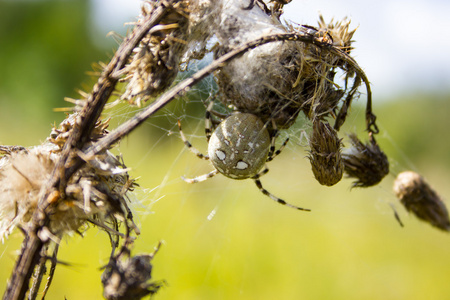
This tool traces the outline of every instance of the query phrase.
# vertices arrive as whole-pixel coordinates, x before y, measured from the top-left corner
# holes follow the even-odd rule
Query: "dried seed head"
[[[59,125],[58,127],[54,126],[53,127],[49,137],[48,136],[47,141],[57,146],[57,147],[54,151],[60,151],[63,147],[67,140],[73,128],[76,121],[79,116],[78,112],[66,116],[66,117]],[[101,138],[108,134],[107,129],[109,125],[109,119],[105,121],[98,120],[95,125],[93,129],[89,140],[85,145],[88,146],[97,141]]]
[[[117,223],[116,216],[122,219],[128,215],[129,210],[126,202],[127,192],[133,189],[133,180],[129,179],[126,167],[119,159],[108,151],[106,151],[94,157],[82,157],[86,162],[68,181],[63,197],[60,192],[55,190],[50,193],[45,200],[51,205],[52,210],[49,214],[50,222],[46,231],[59,238],[66,232],[76,231],[88,221],[95,223],[104,229],[108,228],[107,223],[113,222]],[[0,238],[7,237],[17,225],[26,228],[37,208],[39,199],[42,199],[46,184],[49,179],[61,154],[61,149],[66,141],[76,119],[76,114],[67,117],[57,128],[53,128],[49,142],[42,145],[26,149],[22,147],[1,147],[4,156],[0,157]],[[98,122],[87,145],[108,133],[106,130],[107,122]],[[10,149],[21,149],[15,152]],[[80,150],[78,155],[83,155]],[[7,148],[11,151],[3,151]]]
[[[345,17],[342,21],[333,22],[333,18],[329,23],[326,23],[322,15],[319,15],[319,30],[323,35],[325,39],[325,35],[329,35],[331,37],[333,45],[348,53],[353,49],[352,45],[352,38],[356,30],[354,29],[350,31],[349,28],[351,21]]]
[[[138,256],[124,258],[118,257],[112,257],[110,261],[102,275],[102,283],[104,287],[104,297],[109,300],[136,300],[141,299],[146,296],[155,294],[163,284],[163,282],[151,282],[150,284],[152,267],[151,263],[152,255],[136,255]]]
[[[40,195],[41,187],[45,185],[54,167],[56,156],[48,153],[44,154],[38,147],[17,153],[13,153],[0,158],[1,163],[0,174],[0,237],[3,239],[8,236],[17,225],[25,225],[30,219],[36,207]]]
[[[361,142],[355,134],[350,134],[349,137],[351,141],[352,147],[349,152],[342,154],[345,170],[348,177],[356,178],[357,180],[353,182],[352,187],[369,187],[378,184],[389,172],[389,163],[387,157],[373,138],[365,145]]]
[[[420,175],[412,171],[407,171],[399,174],[395,180],[393,190],[397,197],[404,206],[407,211],[411,212],[420,219],[442,230],[450,231],[450,223],[448,211],[445,205],[439,196]]]
[[[313,131],[310,140],[310,148],[309,157],[311,164],[313,173],[317,181],[322,185],[331,186],[337,183],[341,180],[343,173],[343,165],[341,157],[341,139],[338,138],[337,133],[329,124],[317,120],[313,124]]]
[[[149,32],[147,36],[142,39],[138,47],[135,48],[131,61],[125,68],[127,75],[123,80],[128,82],[125,93],[121,97],[134,104],[139,105],[146,100],[157,95],[171,85],[178,73],[180,61],[186,49],[186,45],[187,33],[189,24],[188,19],[188,1],[182,0],[177,3],[173,9],[162,19],[160,23],[152,28]],[[159,1],[151,0],[144,2],[142,10],[142,17],[137,21],[136,26],[138,26],[160,6],[165,5]]]

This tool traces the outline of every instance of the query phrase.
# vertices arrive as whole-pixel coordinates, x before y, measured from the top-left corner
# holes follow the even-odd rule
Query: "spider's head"
[[[213,133],[209,141],[208,152],[210,159],[217,170],[224,175],[233,179],[246,179],[257,175],[264,165],[267,159],[270,148],[271,140],[270,136],[263,122],[256,116],[252,114],[236,112],[220,123]]]

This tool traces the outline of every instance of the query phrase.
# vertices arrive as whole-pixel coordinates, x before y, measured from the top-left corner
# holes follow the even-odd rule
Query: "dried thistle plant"
[[[83,99],[74,103],[81,107],[51,131],[48,141],[43,145],[28,149],[18,146],[0,147],[3,156],[0,160],[0,205],[4,206],[0,227],[5,237],[16,226],[22,226],[25,236],[21,251],[3,299],[23,299],[29,290],[29,281],[34,270],[42,277],[51,242],[58,242],[61,236],[68,231],[79,231],[85,223],[93,223],[110,233],[113,248],[110,265],[104,276],[105,297],[134,297],[138,299],[155,287],[147,282],[150,277],[150,261],[146,255],[132,258],[129,254],[132,242],[131,231],[138,233],[127,205],[126,193],[132,190],[133,184],[121,159],[107,151],[121,139],[175,98],[185,93],[194,85],[213,72],[219,89],[219,100],[236,111],[253,113],[263,121],[273,134],[279,129],[287,129],[293,124],[301,110],[316,126],[318,136],[312,144],[312,156],[317,166],[324,169],[319,177],[324,184],[330,185],[340,180],[342,169],[340,161],[340,140],[336,133],[345,121],[347,111],[356,95],[358,87],[364,82],[367,90],[366,123],[369,134],[378,132],[371,109],[371,93],[368,80],[363,71],[349,55],[353,31],[349,31],[349,22],[345,21],[329,24],[319,21],[320,28],[308,26],[296,27],[283,25],[279,20],[284,5],[291,1],[250,1],[248,8],[237,0],[152,0],[144,2],[142,14],[109,63],[104,66],[96,84],[89,93],[83,93]],[[106,104],[114,93],[119,82],[126,83],[126,90],[119,98],[135,105],[140,105],[150,98],[158,96],[151,104],[112,131],[107,132],[108,121],[101,122],[99,118]],[[198,59],[213,51],[216,59],[210,64],[169,90],[183,63],[187,66],[190,60]],[[339,88],[334,82],[336,69],[344,70],[346,85]],[[142,263],[142,274],[131,274],[137,264]],[[52,267],[56,266],[57,245],[52,252]],[[208,44],[215,35],[219,43],[211,49]],[[324,119],[335,116],[334,129]],[[8,192],[20,189],[19,196],[10,198]],[[120,292],[123,283],[134,292]],[[33,290],[39,290],[40,278],[33,283]],[[118,254],[114,253],[121,241],[125,244]],[[125,233],[120,232],[119,221],[123,223]],[[6,204],[4,196],[14,200]],[[120,281],[130,275],[131,281]]]
[[[429,224],[444,231],[450,231],[450,223],[448,210],[438,194],[432,189],[422,176],[415,172],[411,171],[406,171],[399,174],[395,180],[393,190],[397,197],[409,213],[413,213],[416,217]]]
[[[341,156],[341,139],[338,138],[337,133],[328,123],[324,123],[320,121],[315,121],[313,124],[313,131],[310,140],[310,144],[309,159],[311,163],[313,173],[316,179],[320,184],[328,186],[334,185],[340,181],[342,177],[344,167]]]
[[[374,138],[370,134],[369,142],[365,144],[362,143],[354,133],[349,135],[352,147],[349,151],[342,154],[345,171],[348,177],[358,179],[353,183],[353,187],[369,187],[378,184],[389,172],[389,162],[387,157],[383,151],[382,151]]]

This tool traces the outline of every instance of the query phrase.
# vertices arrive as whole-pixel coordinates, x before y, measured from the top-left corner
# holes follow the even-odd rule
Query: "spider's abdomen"
[[[271,141],[270,136],[262,121],[256,116],[252,114],[237,112],[220,123],[211,136],[208,147],[208,152],[210,159],[217,170],[224,175],[233,179],[245,179],[255,176],[263,167],[267,159]]]

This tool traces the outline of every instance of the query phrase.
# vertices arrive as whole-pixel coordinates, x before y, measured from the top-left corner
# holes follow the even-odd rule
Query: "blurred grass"
[[[160,239],[164,244],[154,260],[154,280],[166,280],[167,284],[154,299],[290,299],[446,299],[450,293],[448,281],[450,239],[448,234],[439,231],[407,214],[397,202],[391,191],[393,176],[388,176],[379,186],[369,189],[350,190],[351,181],[347,179],[332,188],[321,187],[313,178],[304,148],[293,143],[268,166],[272,169],[262,180],[268,190],[294,204],[313,209],[309,213],[296,211],[279,205],[261,194],[251,180],[235,181],[220,176],[195,185],[186,184],[180,179],[180,175],[195,176],[210,170],[209,163],[198,159],[185,149],[177,134],[167,135],[171,130],[176,132],[175,117],[167,113],[155,117],[120,143],[119,149],[140,185],[133,208],[142,233],[136,242],[135,253],[150,252]],[[390,158],[393,174],[411,168],[420,172],[443,197],[450,195],[449,121],[447,115],[450,110],[450,96],[437,91],[435,95],[407,95],[375,102],[375,109],[382,132],[377,139]],[[0,80],[0,144],[15,144],[32,145],[43,141],[50,131],[50,124],[63,118],[62,114],[50,113],[52,107],[67,106],[62,100],[62,96],[73,96],[73,91],[87,78],[83,74],[89,67],[83,64],[83,70],[74,69],[75,76],[62,85],[60,77],[73,67],[78,47],[70,53],[51,48],[41,53],[34,51],[30,53],[50,62],[55,53],[61,54],[62,74],[49,78],[45,90],[40,80],[33,86],[33,75],[23,71],[13,74],[2,71],[2,77],[9,74],[9,80]],[[76,236],[66,238],[60,245],[59,260],[71,263],[70,267],[58,266],[48,299],[101,299],[100,267],[107,263],[110,247],[106,234],[92,227],[83,238]],[[22,236],[17,230],[10,239],[0,246],[0,293],[4,291]],[[187,109],[192,117],[184,120],[187,134],[199,126],[193,120],[202,118],[202,113],[179,101],[171,106],[171,110]],[[364,114],[360,106],[355,105],[350,113],[346,129],[361,132]],[[394,204],[406,226],[402,229],[394,219],[390,203]],[[13,50],[7,53],[0,49],[2,64],[15,60]],[[207,144],[199,132],[198,137],[191,137],[193,144],[203,150]],[[114,113],[113,123],[124,121],[129,110]],[[54,74],[40,66],[36,74]],[[26,90],[16,86],[15,81],[26,82]],[[97,60],[98,52],[92,51],[92,57],[79,59]],[[71,41],[63,40],[56,44],[67,45]],[[77,25],[73,29],[88,30]]]

